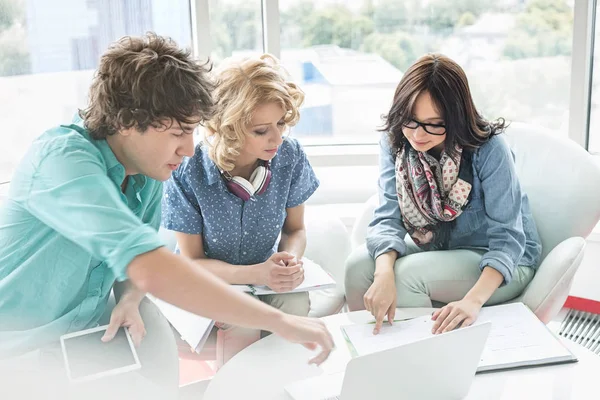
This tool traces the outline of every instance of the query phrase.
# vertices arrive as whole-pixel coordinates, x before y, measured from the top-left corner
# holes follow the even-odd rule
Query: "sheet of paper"
[[[309,259],[303,258],[304,280],[297,288],[288,293],[293,293],[314,290],[328,289],[329,288],[335,287],[336,283],[334,279],[320,266]],[[259,295],[276,293],[268,288],[267,286],[254,286],[254,294]]]
[[[166,318],[181,336],[181,338],[189,344],[196,352],[200,352],[210,333],[214,324],[213,320],[203,317],[181,309],[169,303],[150,295],[146,295],[156,305]]]
[[[350,325],[342,327],[347,339],[349,340],[357,355],[362,355],[392,348],[432,336],[431,331],[433,325],[432,316],[428,315],[409,320],[397,322],[391,327],[387,322],[383,324],[379,334],[373,336],[374,323]]]
[[[539,364],[545,362],[564,361],[574,357],[570,352],[524,304],[520,303],[514,303],[483,308],[475,324],[479,324],[488,321],[492,323],[491,331],[486,344],[478,370],[494,369],[494,367],[506,367]],[[344,326],[342,329],[351,345],[357,355],[362,355],[384,350],[433,336],[431,332],[433,322],[430,315],[409,320],[397,322],[391,327],[385,322],[379,335],[372,335],[374,324],[363,324]]]

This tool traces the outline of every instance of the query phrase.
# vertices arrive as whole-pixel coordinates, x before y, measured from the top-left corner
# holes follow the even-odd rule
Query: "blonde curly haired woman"
[[[195,155],[185,160],[166,184],[163,201],[163,227],[176,232],[179,253],[195,260],[201,260],[199,264],[230,284],[266,285],[276,292],[287,292],[297,287],[304,279],[302,257],[306,243],[303,203],[315,192],[319,184],[302,148],[296,140],[284,136],[287,127],[295,125],[299,119],[299,110],[305,95],[290,79],[275,57],[265,54],[236,61],[226,61],[216,73],[217,80],[215,115],[206,125],[204,142],[195,147]],[[217,324],[217,365],[221,365],[238,352],[261,337],[261,331]],[[260,300],[289,314],[307,316],[309,311],[308,292],[258,296]]]

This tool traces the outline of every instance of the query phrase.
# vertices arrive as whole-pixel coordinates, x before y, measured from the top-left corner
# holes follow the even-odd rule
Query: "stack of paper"
[[[489,321],[493,324],[477,371],[481,372],[485,371],[577,361],[575,357],[533,313],[523,303],[515,303],[482,308],[476,323],[478,324]],[[388,349],[433,336],[431,332],[434,323],[429,315],[408,320],[397,322],[391,327],[386,322],[378,335],[373,335],[373,323],[352,325],[342,327],[342,331],[354,356],[367,354]]]

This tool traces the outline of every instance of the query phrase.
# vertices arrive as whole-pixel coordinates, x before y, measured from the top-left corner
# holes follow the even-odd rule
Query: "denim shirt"
[[[169,230],[191,234],[202,235],[204,252],[208,258],[220,260],[233,265],[249,265],[264,262],[277,250],[279,239],[287,214],[286,209],[302,205],[318,188],[319,182],[300,144],[292,138],[286,138],[271,162],[271,179],[264,193],[252,197],[250,201],[244,201],[229,191],[222,176],[214,162],[209,158],[207,149],[201,145],[197,146],[193,157],[185,159],[164,186],[162,226]]]
[[[489,265],[503,275],[505,285],[511,281],[515,267],[520,265],[537,268],[542,250],[541,243],[526,195],[521,188],[516,172],[513,154],[505,140],[499,136],[495,136],[474,152],[472,161],[473,179],[471,199],[462,213],[456,219],[450,233],[448,249],[482,249],[486,250],[480,263],[480,270]],[[367,230],[366,244],[371,257],[375,258],[384,253],[394,250],[401,256],[406,255],[406,244],[404,239],[407,233],[402,221],[397,197],[395,169],[395,157],[385,133],[380,140],[379,204],[374,213],[374,217]]]

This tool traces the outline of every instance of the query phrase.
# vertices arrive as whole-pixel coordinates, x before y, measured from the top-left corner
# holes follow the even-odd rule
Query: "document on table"
[[[576,358],[544,324],[522,303],[514,303],[482,308],[475,325],[488,321],[492,323],[491,329],[477,372],[559,363],[576,362]],[[434,323],[429,315],[408,320],[396,322],[392,327],[385,323],[378,335],[372,335],[373,323],[342,326],[342,331],[354,356],[367,354],[395,347],[433,336],[431,332]]]

